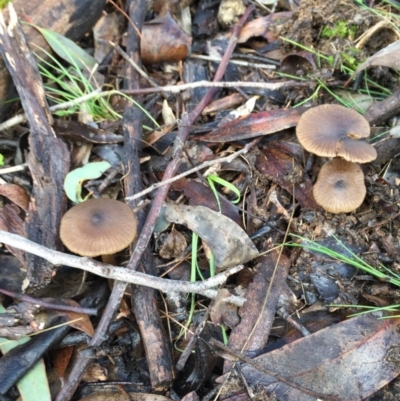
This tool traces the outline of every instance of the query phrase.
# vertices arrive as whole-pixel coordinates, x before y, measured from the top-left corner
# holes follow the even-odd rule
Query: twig
[[[111,41],[107,42],[123,57],[125,61],[126,61],[135,69],[137,73],[143,77],[149,84],[155,88],[159,88],[159,86],[148,74],[144,72],[142,68],[130,57],[128,55],[122,48]]]
[[[255,63],[239,60],[234,60],[230,59],[228,63],[244,66],[251,68],[256,68],[273,70],[277,67],[274,65]],[[199,59],[209,61],[213,61],[217,62],[221,61],[221,57],[202,55],[191,55],[190,58]]]
[[[309,86],[309,83],[291,81],[271,83],[257,82],[219,82],[199,81],[193,83],[173,85],[161,86],[154,88],[148,88],[129,90],[113,90],[102,92],[98,89],[90,93],[77,98],[71,101],[55,105],[49,108],[51,112],[67,109],[76,105],[95,98],[101,98],[109,96],[116,95],[123,93],[129,95],[139,95],[164,92],[177,93],[190,89],[201,87],[216,88],[231,88],[233,89],[237,87],[276,90],[284,87],[297,86]],[[20,114],[0,124],[0,131],[8,129],[24,122],[28,119],[25,114]]]
[[[7,289],[0,288],[0,292],[8,296],[21,301],[31,303],[42,307],[47,309],[51,309],[70,312],[85,314],[90,315],[98,315],[98,310],[94,308],[85,308],[83,307],[70,305],[53,303],[45,301],[46,300],[31,297],[25,294],[15,293],[17,292],[7,290]]]
[[[0,170],[0,175],[7,174],[8,174],[25,170],[27,167],[27,163],[26,163],[18,165],[1,169]]]
[[[228,156],[207,161],[193,168],[170,179],[156,183],[152,185],[146,189],[132,196],[125,198],[127,200],[133,200],[141,197],[164,185],[168,185],[176,181],[177,181],[186,176],[196,172],[204,168],[212,166],[221,163],[225,162],[229,163],[239,156],[247,153],[252,146],[254,141],[252,141],[239,151],[235,152]]]
[[[238,87],[245,88],[267,89],[274,90],[289,86],[309,86],[309,83],[294,81],[276,82],[272,83],[258,82],[249,82],[233,81],[221,82],[199,81],[190,83],[182,84],[161,86],[157,88],[145,88],[137,90],[121,90],[121,92],[129,95],[144,94],[164,92],[178,93],[187,90],[201,87],[210,88],[230,88],[234,89]]]
[[[64,265],[77,268],[106,278],[112,279],[153,288],[161,291],[170,293],[177,292],[187,293],[192,292],[207,296],[216,294],[216,290],[208,291],[212,288],[222,284],[226,281],[229,276],[235,274],[244,268],[242,265],[232,267],[221,273],[202,282],[190,282],[165,279],[129,270],[123,267],[114,266],[101,263],[89,258],[66,254],[58,251],[54,251],[29,240],[24,237],[4,231],[0,231],[0,242],[40,257],[55,265]]]

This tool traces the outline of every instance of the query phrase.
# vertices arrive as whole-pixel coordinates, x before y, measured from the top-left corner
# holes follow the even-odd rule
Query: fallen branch
[[[213,298],[216,296],[216,290],[212,290],[213,287],[217,287],[225,282],[227,278],[243,269],[242,265],[232,267],[221,273],[202,282],[190,282],[160,278],[124,268],[122,267],[105,264],[86,257],[80,257],[52,250],[31,241],[24,237],[4,231],[0,231],[0,242],[40,257],[55,265],[65,265],[83,270],[105,278],[117,280],[129,283],[153,288],[166,293],[180,292],[187,293],[195,293]]]

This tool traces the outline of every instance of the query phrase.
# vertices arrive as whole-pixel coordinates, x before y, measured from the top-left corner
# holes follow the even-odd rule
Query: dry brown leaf
[[[187,243],[185,238],[183,234],[182,234],[173,227],[171,231],[164,239],[160,248],[159,255],[165,259],[172,259],[181,257],[187,247]]]
[[[400,40],[397,41],[382,49],[366,60],[365,62],[358,66],[358,67],[353,75],[357,74],[362,71],[366,68],[372,66],[383,66],[395,69],[396,70],[400,70]]]
[[[228,142],[256,137],[258,136],[270,134],[289,128],[296,126],[302,113],[307,109],[300,107],[295,109],[279,109],[251,114],[236,119],[225,124],[211,132],[199,138],[200,140],[214,142]]]
[[[372,314],[368,314],[353,318],[319,331],[276,350],[255,358],[255,362],[264,369],[284,378],[288,381],[295,384],[297,388],[281,382],[268,374],[248,365],[242,367],[242,373],[250,385],[254,383],[263,387],[268,391],[273,391],[279,400],[286,400],[309,401],[319,398],[352,401],[364,399],[395,378],[400,373],[399,352],[399,319],[388,319],[380,320]]]
[[[153,64],[163,62],[176,62],[182,60],[189,54],[192,42],[192,38],[182,30],[172,17],[168,10],[164,14],[160,15],[155,19],[143,25],[141,44],[141,56],[144,64]]]
[[[24,189],[18,185],[14,184],[5,184],[0,186],[0,195],[4,196],[14,203],[27,213],[28,210],[30,198]]]
[[[247,262],[259,256],[258,250],[242,228],[230,219],[223,215],[203,206],[193,206],[165,204],[165,216],[168,221],[178,224],[186,225],[189,229],[198,234],[208,245],[211,249],[215,258],[216,266],[220,268],[226,268]]]

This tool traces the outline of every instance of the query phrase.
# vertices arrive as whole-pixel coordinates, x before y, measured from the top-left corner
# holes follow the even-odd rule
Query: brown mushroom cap
[[[324,164],[321,169],[316,183],[313,188],[313,194],[316,202],[326,210],[332,213],[351,212],[361,205],[366,195],[366,188],[364,180],[364,175],[359,165],[355,163],[349,162],[339,158],[336,158]]]
[[[131,208],[126,204],[115,200],[99,198],[101,199],[92,199],[76,205],[66,212],[61,221],[60,233],[60,237],[65,246],[74,253],[84,256],[93,257],[103,255],[108,255],[116,253],[127,247],[136,238],[137,232],[137,220]]]
[[[334,157],[339,156],[344,158],[349,161],[364,163],[372,161],[376,158],[376,151],[370,144],[357,139],[370,137],[370,126],[367,120],[360,114],[354,110],[335,104],[326,104],[307,110],[301,117],[298,123],[296,130],[297,137],[301,145],[309,152],[323,157]],[[358,145],[360,147],[359,151],[356,150]]]

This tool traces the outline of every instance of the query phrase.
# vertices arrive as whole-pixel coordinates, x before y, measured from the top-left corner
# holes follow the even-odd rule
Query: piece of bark
[[[232,330],[229,340],[229,346],[233,351],[241,353],[244,345],[243,354],[249,357],[254,357],[267,343],[272,325],[274,320],[279,298],[286,288],[286,280],[290,264],[289,259],[283,254],[279,256],[279,252],[275,251],[264,256],[260,264],[259,268],[247,290],[246,295],[247,300],[240,311],[241,319],[241,323]],[[266,304],[265,299],[275,267],[278,262],[278,265],[268,297]],[[224,365],[224,372],[228,371],[232,366],[233,362],[227,360]],[[263,315],[259,320],[260,313]],[[256,324],[255,331],[252,330]]]
[[[57,138],[51,126],[52,118],[47,105],[42,81],[34,58],[28,47],[14,9],[9,5],[10,17],[8,27],[6,27],[2,13],[0,17],[0,50],[19,94],[30,126],[30,134],[29,138],[30,150],[27,160],[33,179],[33,185],[32,196],[25,225],[26,236],[35,242],[51,249],[60,249],[59,228],[61,217],[66,208],[66,199],[63,189],[64,176],[69,172],[69,152],[67,146],[62,140]],[[50,281],[53,274],[53,266],[45,260],[27,253],[28,277],[30,286],[34,288],[40,288]]]
[[[165,391],[171,386],[174,375],[171,345],[162,325],[157,303],[158,291],[140,286],[132,286],[132,309],[139,327],[146,355],[152,387],[156,391]],[[133,105],[125,110],[123,127],[125,140],[124,141],[124,178],[125,196],[128,197],[144,190],[141,177],[140,158],[140,145],[142,141],[142,126],[143,114],[137,106]],[[139,48],[139,40],[135,30],[130,26],[128,32],[127,55],[140,65]],[[139,267],[140,271],[147,274],[156,275],[156,270],[151,248],[148,246],[143,255]],[[139,89],[140,75],[127,63],[125,74],[124,89]],[[146,216],[146,210],[142,209],[137,214],[140,232],[144,224]],[[133,4],[129,11],[132,18],[137,15],[136,8]],[[128,202],[132,208],[139,206],[138,200]]]
[[[67,37],[72,40],[76,40],[80,38],[91,29],[100,16],[107,0],[28,0],[14,0],[13,5],[19,17],[41,27],[53,30]],[[5,119],[6,115],[12,104],[6,103],[6,100],[12,98],[16,95],[14,86],[3,60],[0,60],[0,121]],[[43,37],[36,29],[28,25],[24,25],[23,29],[29,43],[35,52],[39,50],[35,45],[39,46],[47,51],[51,51]]]
[[[400,100],[400,89],[396,89],[388,98],[382,101],[374,103],[371,107],[370,106],[365,114],[365,117],[371,125],[379,125],[384,123],[390,118],[394,116],[399,114]]]

